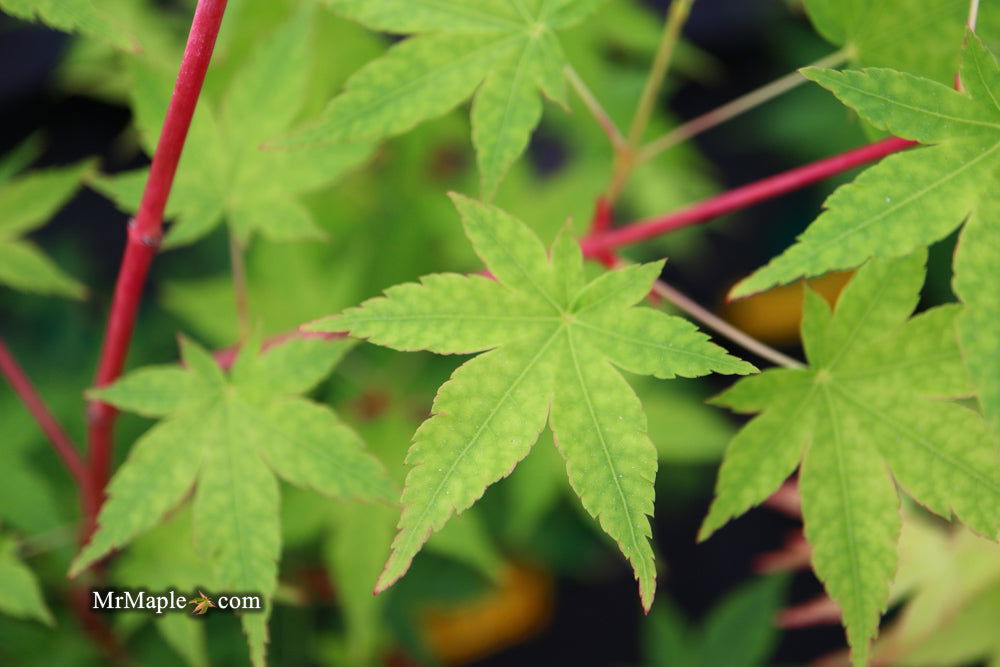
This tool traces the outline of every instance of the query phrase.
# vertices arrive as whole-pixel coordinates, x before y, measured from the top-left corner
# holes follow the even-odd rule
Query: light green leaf
[[[328,409],[293,395],[317,383],[343,353],[346,344],[294,339],[258,356],[255,343],[244,346],[228,378],[208,352],[182,338],[182,355],[186,370],[179,373],[162,368],[142,369],[93,394],[117,406],[165,417],[138,441],[109,485],[108,498],[98,518],[98,530],[73,563],[71,574],[76,574],[114,549],[124,546],[154,526],[195,487],[193,530],[195,545],[213,570],[213,584],[218,590],[259,592],[269,599],[275,588],[280,547],[277,475],[298,486],[309,487],[334,496],[372,500],[394,498],[394,489],[378,462],[363,451],[361,440]],[[264,664],[268,612],[242,615],[254,665]]]
[[[995,166],[1000,158],[1000,109],[992,97],[1000,82],[996,61],[973,34],[965,51],[961,77],[970,94],[957,94],[936,83],[880,70],[840,73],[824,70],[805,70],[806,75],[822,84],[876,125],[910,139],[923,140],[938,144],[889,157],[864,172],[855,182],[837,190],[824,204],[828,211],[819,217],[790,249],[734,288],[731,296],[743,296],[798,277],[816,275],[832,269],[855,266],[872,256],[898,256],[948,235],[980,201],[994,179]]]
[[[603,348],[603,353],[616,365],[630,372],[666,379],[680,377],[696,377],[706,374],[706,368],[712,372],[743,375],[756,372],[752,365],[732,357],[722,348],[710,343],[707,335],[699,331],[696,326],[686,320],[649,308],[637,307],[622,313],[609,310],[591,310],[581,315],[577,322],[590,342]]]
[[[122,409],[148,417],[163,417],[182,409],[189,403],[195,404],[200,400],[209,401],[213,390],[201,378],[175,365],[167,366],[149,366],[136,370],[109,386],[89,391],[88,397],[113,404]]]
[[[854,665],[867,665],[869,642],[877,631],[879,616],[884,611],[889,592],[889,583],[896,569],[896,544],[900,530],[899,503],[896,491],[884,466],[866,447],[858,447],[858,436],[864,433],[865,424],[856,418],[847,406],[835,399],[825,387],[821,387],[816,401],[827,410],[816,420],[812,443],[805,456],[800,476],[800,488],[806,537],[812,550],[813,568],[830,595],[840,606]]]
[[[384,590],[402,576],[431,533],[441,529],[453,513],[460,513],[480,498],[485,488],[508,474],[527,453],[544,426],[550,399],[557,327],[544,335],[516,341],[464,363],[440,389],[432,407],[433,416],[422,424],[414,436],[414,442],[407,457],[407,463],[414,466],[408,474],[402,498],[404,508],[390,558],[376,585],[376,591]]]
[[[824,301],[808,291],[803,328],[811,365],[809,369],[771,371],[742,381],[716,400],[744,411],[762,411],[732,441],[720,471],[715,500],[702,528],[701,539],[773,493],[804,456],[799,476],[806,536],[812,548],[814,568],[831,596],[841,606],[855,665],[864,664],[881,613],[885,610],[896,563],[896,543],[900,528],[897,485],[919,503],[948,520],[953,517],[992,540],[1000,533],[1000,451],[980,414],[944,399],[968,396],[970,382],[959,351],[957,326],[962,310],[958,305],[940,306],[907,320],[916,305],[924,276],[924,251],[896,259],[868,261],[856,274],[840,296],[832,318]]]
[[[535,89],[540,67],[541,49],[535,41],[529,41],[494,65],[476,93],[471,112],[472,140],[475,147],[481,179],[481,189],[485,199],[492,198],[506,172],[527,147],[531,133],[539,122],[542,111],[541,101]]]
[[[512,36],[502,33],[484,35],[472,34],[432,33],[407,39],[392,48],[380,58],[368,64],[349,79],[344,92],[333,100],[317,123],[281,142],[280,146],[306,146],[317,143],[372,141],[406,132],[424,120],[441,115],[457,106],[471,94],[489,71],[492,62],[511,52],[522,39],[519,35]]]
[[[999,210],[995,202],[1000,147],[1000,66],[976,35],[970,33],[962,62],[961,79],[968,92],[960,94],[934,82],[883,70],[837,73],[825,70],[808,70],[805,74],[825,86],[867,120],[904,137],[937,144],[889,157],[860,175],[855,182],[839,189],[826,201],[827,210],[802,235],[797,243],[734,288],[732,296],[743,296],[795,278],[858,265],[870,257],[896,257],[943,238],[968,218],[956,255],[954,285],[957,294],[967,306],[962,327],[963,350],[984,410],[997,428],[1000,418],[1000,328],[995,296],[988,279],[1000,265],[1000,226],[995,224]]]
[[[37,620],[49,626],[54,625],[54,619],[46,604],[36,578],[30,569],[21,562],[16,553],[16,544],[11,538],[5,537],[0,540],[0,612],[13,617]]]
[[[557,318],[550,311],[498,282],[479,276],[462,276],[454,274],[433,274],[422,278],[420,283],[409,283],[388,288],[384,296],[368,300],[358,307],[313,323],[309,328],[330,331],[351,331],[353,335],[366,338],[375,343],[396,349],[416,350],[425,349],[441,354],[479,352],[533,333],[541,334],[556,324]]]
[[[336,142],[378,141],[407,131],[419,124],[449,111],[476,93],[472,105],[472,140],[476,149],[483,199],[491,200],[511,165],[522,155],[541,116],[540,91],[565,106],[564,56],[552,30],[573,24],[591,11],[598,4],[593,1],[523,4],[489,0],[433,2],[422,0],[410,3],[397,0],[327,0],[334,10],[375,30],[412,36],[390,47],[385,54],[359,70],[316,122],[275,143],[286,148]]]
[[[497,281],[441,274],[388,290],[385,296],[307,326],[308,330],[349,332],[401,350],[427,349],[441,353],[488,351],[462,365],[439,390],[429,419],[418,428],[406,462],[414,466],[408,474],[402,498],[403,512],[390,557],[375,589],[383,590],[404,574],[430,534],[441,529],[452,515],[470,507],[490,485],[509,474],[537,440],[552,407],[551,424],[573,486],[588,511],[619,544],[639,578],[642,603],[647,609],[654,598],[655,576],[648,515],[652,514],[657,453],[646,433],[646,420],[637,396],[611,364],[656,377],[697,376],[714,372],[747,374],[756,370],[713,345],[688,322],[643,308],[628,308],[647,294],[661,264],[614,271],[584,285],[580,253],[562,233],[548,258],[539,239],[520,221],[491,206],[454,195],[468,238]]]
[[[564,349],[556,378],[558,388],[552,408],[551,425],[556,445],[565,459],[569,481],[588,512],[600,521],[602,527],[617,543],[632,566],[639,584],[640,597],[645,610],[650,609],[655,591],[656,573],[653,552],[649,542],[651,531],[647,517],[653,514],[655,495],[654,483],[657,466],[656,451],[646,432],[646,418],[639,399],[618,372],[603,357],[602,350],[571,327],[560,333],[564,340]]]

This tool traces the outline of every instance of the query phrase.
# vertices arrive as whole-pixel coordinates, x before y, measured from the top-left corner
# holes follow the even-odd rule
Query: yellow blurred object
[[[504,573],[499,587],[482,598],[452,608],[430,610],[424,615],[422,622],[425,638],[434,655],[450,665],[461,665],[491,654],[508,646],[516,644],[535,634],[548,624],[552,609],[552,582],[543,572],[521,565],[511,565]]]
[[[728,322],[753,337],[766,343],[778,346],[796,344],[799,340],[799,330],[802,314],[802,289],[801,281],[790,285],[783,286],[725,305],[720,314]],[[832,305],[836,302],[837,297],[852,275],[852,271],[830,273],[808,281],[809,285]]]

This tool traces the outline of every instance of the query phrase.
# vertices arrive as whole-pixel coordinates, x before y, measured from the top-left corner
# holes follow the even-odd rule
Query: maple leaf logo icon
[[[203,615],[211,607],[216,607],[215,603],[202,591],[199,590],[199,597],[191,599],[188,603],[196,605],[192,613],[194,614]]]

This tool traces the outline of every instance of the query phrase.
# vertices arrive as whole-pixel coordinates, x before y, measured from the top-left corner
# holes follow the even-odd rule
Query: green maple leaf
[[[104,7],[95,6],[93,0],[0,0],[0,9],[13,16],[30,21],[39,21],[56,29],[67,32],[76,32],[109,43],[117,48],[130,51],[138,51],[137,46],[129,34],[123,31],[115,17],[108,15]]]
[[[20,237],[42,225],[50,218],[77,192],[85,175],[93,166],[86,162],[68,167],[37,170],[9,181],[0,181],[0,283],[20,290],[78,298],[84,297],[85,288],[55,264],[34,244]],[[16,171],[20,165],[19,150],[7,158],[11,166],[10,171]],[[0,165],[0,171],[9,171]]]
[[[177,218],[163,241],[167,248],[194,242],[209,233],[225,218],[234,234],[245,243],[255,231],[276,242],[323,238],[324,234],[306,207],[299,200],[299,194],[323,188],[368,157],[372,146],[363,143],[321,146],[302,152],[261,150],[261,143],[286,129],[296,119],[308,93],[312,14],[304,9],[273,33],[235,74],[216,107],[201,99],[185,147],[167,209],[167,217]],[[175,72],[158,69],[136,58],[130,63],[133,75],[132,104],[146,151],[153,154],[174,82]],[[128,212],[137,211],[148,174],[148,168],[96,181],[95,186]]]
[[[1000,167],[1000,70],[994,57],[975,35],[970,34],[960,75],[968,93],[960,93],[938,83],[889,70],[873,69],[840,73],[828,70],[804,70],[804,74],[834,92],[840,99],[877,127],[931,146],[893,155],[865,171],[851,184],[838,189],[826,202],[827,210],[802,235],[797,243],[734,288],[732,296],[743,296],[798,277],[817,275],[829,270],[856,266],[871,256],[899,256],[943,238],[965,221],[955,259],[954,290],[968,307],[961,321],[961,341],[983,408],[1000,433],[1000,304],[990,277],[1000,275],[1000,201],[996,198],[997,174]]]
[[[491,199],[510,166],[523,153],[543,111],[538,91],[566,107],[566,87],[562,69],[566,62],[554,31],[576,24],[599,4],[600,0],[571,0],[510,2],[500,0],[326,0],[336,11],[373,29],[412,36],[395,45],[350,78],[343,93],[336,97],[316,123],[279,142],[286,147],[335,142],[375,141],[405,132],[426,120],[445,114],[474,94],[471,112],[472,138],[476,150],[483,195]]]
[[[701,376],[712,372],[746,374],[756,369],[714,345],[688,321],[648,308],[630,307],[644,298],[663,267],[659,262],[612,271],[585,285],[579,245],[564,233],[555,241],[550,261],[536,235],[521,222],[497,209],[457,195],[453,197],[473,246],[497,280],[453,274],[437,274],[391,288],[383,296],[307,327],[319,331],[343,331],[398,350],[428,350],[442,354],[484,352],[460,366],[439,390],[433,405],[433,415],[418,428],[406,460],[412,467],[402,495],[403,511],[391,555],[375,589],[384,590],[402,575],[431,533],[441,529],[451,516],[470,507],[489,485],[508,475],[534,444],[548,419],[566,466],[570,482],[586,509],[617,542],[636,573],[643,605],[648,609],[656,587],[648,517],[653,511],[656,452],[646,433],[646,419],[638,398],[614,366],[632,372],[664,378]]]
[[[377,460],[365,453],[360,438],[329,409],[297,396],[321,381],[350,345],[342,341],[294,340],[258,355],[256,344],[245,344],[228,378],[209,353],[188,340],[180,341],[184,366],[157,366],[136,370],[108,387],[90,392],[93,397],[134,413],[163,419],[138,441],[108,487],[108,498],[98,518],[98,530],[74,561],[70,573],[75,575],[114,549],[122,547],[161,521],[196,485],[193,501],[193,533],[196,545],[212,566],[215,578],[211,585],[219,590],[256,592],[268,599],[275,589],[280,549],[277,475],[289,482],[334,496],[383,500],[394,498],[394,489]],[[267,632],[268,612],[242,615],[254,664],[263,664]]]
[[[818,32],[831,42],[848,48],[851,64],[860,67],[886,67],[933,79],[941,83],[951,85],[959,61],[958,57],[970,4],[964,0],[923,0],[917,4],[909,0],[805,0],[805,7]],[[993,3],[983,3],[977,24],[983,34],[993,34],[1000,26],[1000,9]]]
[[[731,442],[720,471],[715,499],[700,533],[702,540],[726,522],[766,499],[798,466],[806,537],[813,551],[813,565],[831,597],[839,603],[856,664],[864,664],[895,569],[900,520],[896,483],[918,502],[947,519],[953,515],[978,533],[995,540],[1000,526],[1000,452],[980,414],[944,399],[968,396],[972,390],[958,347],[956,322],[963,308],[955,304],[937,307],[907,320],[917,303],[924,276],[924,250],[902,258],[872,260],[859,270],[840,296],[835,315],[815,292],[807,291],[802,336],[811,367],[803,370],[777,369],[741,381],[715,400],[740,412],[761,412]]]
[[[54,624],[54,619],[46,604],[34,574],[18,557],[14,540],[5,536],[0,539],[0,612],[13,617],[36,620],[50,626]]]

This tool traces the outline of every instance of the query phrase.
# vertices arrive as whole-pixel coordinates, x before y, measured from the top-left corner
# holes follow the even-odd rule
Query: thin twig
[[[627,180],[635,165],[636,154],[657,99],[664,79],[669,69],[670,63],[683,26],[688,16],[694,0],[672,0],[657,50],[631,124],[625,145],[616,151],[610,181],[604,196],[609,206],[613,206],[621,194]]]
[[[970,2],[966,24],[967,31],[963,34],[962,45],[963,49],[967,46],[968,35],[975,32],[977,24],[980,0],[970,0]],[[953,79],[954,87],[958,92],[962,93],[966,92],[961,76],[961,71],[954,73]]]
[[[0,374],[5,376],[12,388],[32,415],[75,481],[79,489],[85,515],[92,516],[96,508],[89,506],[93,498],[89,473],[86,465],[71,439],[47,406],[25,372],[18,363],[5,343],[0,339]]]
[[[653,285],[653,292],[703,324],[730,340],[760,357],[780,366],[791,368],[802,369],[806,367],[803,363],[776,350],[738,329],[709,311],[675,288],[660,280],[656,280]]]
[[[627,142],[633,150],[638,147],[651,115],[664,79],[668,70],[682,28],[688,16],[693,0],[672,0],[657,50],[630,127]]]
[[[189,36],[137,216],[129,225],[127,242],[116,284],[95,382],[98,387],[110,384],[120,375],[123,368],[150,265],[160,243],[163,214],[226,7],[226,0],[199,0],[195,11]],[[91,403],[88,413],[89,426],[90,470],[97,506],[108,477],[111,461],[113,423],[117,413],[110,405],[97,401]]]
[[[582,240],[581,246],[586,256],[596,258],[613,249],[652,238],[680,228],[707,221],[807,186],[842,172],[879,159],[887,155],[917,145],[914,141],[892,137],[827,158],[728,191],[665,216],[641,221],[592,235]]]
[[[714,109],[692,119],[671,130],[640,149],[635,159],[636,166],[645,162],[666,150],[759,106],[799,86],[808,80],[796,70]],[[849,56],[850,48],[844,48],[814,62],[807,66],[828,68],[840,66]]]
[[[565,65],[564,70],[565,74],[571,85],[585,106],[609,139],[615,151],[621,150],[626,145],[625,138],[613,120],[580,77],[571,65]]]
[[[969,10],[966,24],[969,31],[976,32],[980,0],[970,0]]]

